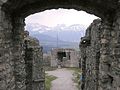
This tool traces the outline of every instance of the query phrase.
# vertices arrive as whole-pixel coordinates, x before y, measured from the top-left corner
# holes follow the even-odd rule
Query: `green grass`
[[[57,77],[51,75],[45,74],[45,85],[46,89],[44,90],[50,90],[51,86],[51,82],[57,78]]]
[[[76,73],[80,73],[82,71],[80,70],[82,69],[78,68],[71,67],[66,69],[71,70],[72,70]]]
[[[66,68],[69,70],[73,70],[75,72],[73,74],[74,78],[73,79],[74,83],[76,83],[78,88],[79,88],[80,82],[81,69],[79,68]]]

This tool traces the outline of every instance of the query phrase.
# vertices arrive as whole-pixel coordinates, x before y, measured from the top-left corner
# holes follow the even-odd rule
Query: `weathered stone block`
[[[108,43],[110,41],[106,39],[101,39],[101,43]]]
[[[115,48],[112,50],[112,54],[115,55],[120,55],[120,48]]]
[[[112,59],[109,55],[101,55],[100,60],[100,62],[105,63],[109,63],[113,60]]]

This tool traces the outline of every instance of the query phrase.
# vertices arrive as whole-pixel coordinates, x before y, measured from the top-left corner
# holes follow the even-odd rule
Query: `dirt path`
[[[73,76],[73,71],[69,70],[64,68],[65,69],[59,69],[52,71],[48,71],[45,73],[49,73],[47,74],[52,75],[58,77],[58,78],[52,81],[52,86],[50,90],[78,90],[75,84],[72,80]]]

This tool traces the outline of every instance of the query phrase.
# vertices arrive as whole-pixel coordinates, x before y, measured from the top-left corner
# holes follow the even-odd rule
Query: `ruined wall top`
[[[120,1],[118,0],[7,0],[7,2],[3,4],[3,9],[15,16],[20,15],[25,17],[31,14],[32,14],[46,10],[51,9],[63,8],[70,9],[83,10],[89,13],[94,14],[99,17],[104,18],[109,16],[113,16],[113,13],[114,15],[116,11],[120,6]],[[4,1],[2,0],[0,0],[0,1]]]
[[[55,48],[51,50],[53,51],[51,52],[71,52],[76,50],[72,48]]]
[[[92,35],[91,30],[94,30],[94,31],[99,29],[98,28],[100,28],[101,23],[101,19],[95,19],[86,30],[85,36],[81,38],[80,47],[86,47],[91,45],[91,33]],[[95,29],[96,27],[97,29]],[[93,36],[95,36],[94,34]],[[93,29],[93,28],[94,28],[94,29]]]
[[[25,44],[27,44],[29,48],[37,48],[35,47],[39,48],[40,47],[39,40],[30,36],[29,37],[29,32],[28,31],[24,31],[24,38]]]

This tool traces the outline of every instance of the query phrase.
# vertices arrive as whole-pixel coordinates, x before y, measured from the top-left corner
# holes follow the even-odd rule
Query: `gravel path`
[[[64,69],[58,69],[53,71],[49,71],[45,72],[49,74],[47,75],[52,75],[57,77],[58,78],[52,81],[52,86],[50,90],[78,90],[75,83],[72,81],[73,76],[73,72],[74,71],[70,70],[63,68]]]

